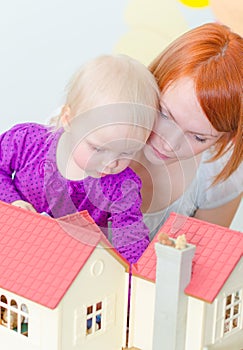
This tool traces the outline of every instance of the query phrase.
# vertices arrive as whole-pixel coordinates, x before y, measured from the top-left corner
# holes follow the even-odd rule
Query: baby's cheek
[[[73,152],[73,157],[75,161],[78,165],[83,166],[90,162],[91,161],[93,157],[91,153],[85,152],[85,148],[84,150],[78,150],[78,149]]]

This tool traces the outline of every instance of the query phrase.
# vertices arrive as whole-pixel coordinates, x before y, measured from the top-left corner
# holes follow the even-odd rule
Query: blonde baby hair
[[[81,115],[85,112],[98,107],[116,104],[126,104],[125,110],[129,115],[125,119],[130,118],[129,122],[143,126],[150,131],[153,127],[154,119],[159,108],[159,90],[155,79],[152,73],[140,62],[126,55],[119,54],[115,55],[101,55],[85,63],[74,75],[67,86],[67,91],[65,105],[70,108],[72,119]],[[61,114],[51,121],[55,123],[57,127],[62,127]]]

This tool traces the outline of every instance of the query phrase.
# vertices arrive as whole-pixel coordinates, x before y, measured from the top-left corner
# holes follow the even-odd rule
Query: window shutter
[[[87,310],[85,306],[83,306],[80,308],[75,310],[74,313],[74,340],[73,338],[74,345],[76,345],[82,341],[85,338],[86,334],[86,324],[87,316],[86,314]]]
[[[116,305],[115,294],[111,295],[106,298],[106,302],[104,306],[105,325],[106,329],[108,329],[114,325],[116,320],[116,316],[115,314],[116,310],[115,305]]]

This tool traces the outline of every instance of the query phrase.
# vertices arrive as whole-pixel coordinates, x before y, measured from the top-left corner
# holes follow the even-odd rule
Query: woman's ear
[[[61,113],[60,120],[63,127],[65,131],[70,131],[71,112],[71,109],[69,105],[64,105],[62,108]]]

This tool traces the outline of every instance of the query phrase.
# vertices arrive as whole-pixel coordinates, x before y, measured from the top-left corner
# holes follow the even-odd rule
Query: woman
[[[229,28],[215,23],[208,23],[189,31],[177,39],[151,63],[150,69],[157,80],[161,93],[160,97],[161,111],[144,151],[140,153],[133,163],[133,168],[141,178],[143,182],[142,194],[143,198],[143,205],[142,209],[145,214],[145,222],[150,228],[152,237],[172,211],[216,223],[223,226],[229,226],[240,202],[243,185],[243,110],[242,106],[243,66],[243,38],[236,34],[231,32]]]

